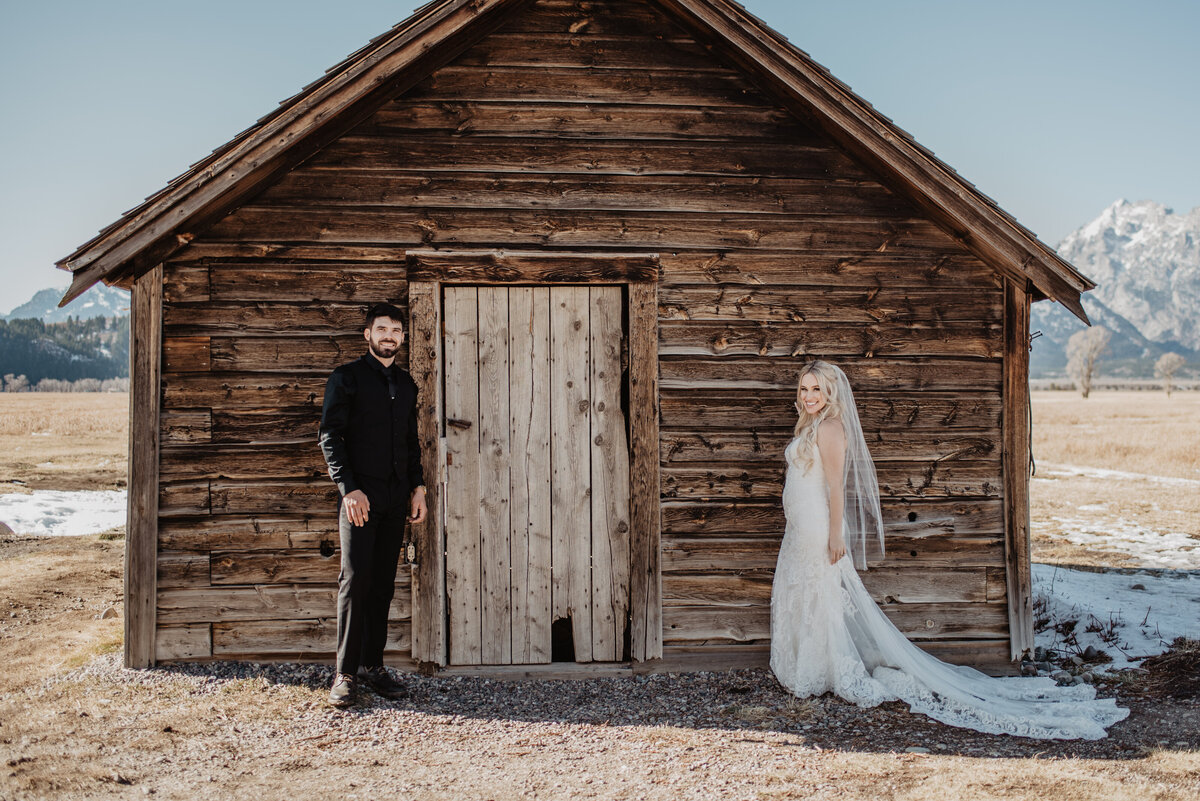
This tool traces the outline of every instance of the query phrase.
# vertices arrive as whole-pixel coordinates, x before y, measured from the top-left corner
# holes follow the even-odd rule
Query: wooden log
[[[919,395],[882,391],[855,392],[856,404],[864,430],[870,432],[872,455],[894,438],[907,438],[928,430],[932,435],[945,430],[946,436],[957,436],[959,430],[999,431],[1001,404],[995,393],[964,391],[943,393],[922,391]],[[745,428],[750,420],[759,428],[776,427],[791,429],[796,419],[794,386],[748,393],[744,390],[715,390],[669,389],[662,392],[662,424],[664,428]]]
[[[165,551],[199,551],[203,552],[227,550],[289,551],[295,549],[313,549],[322,548],[331,551],[337,548],[339,537],[336,508],[329,508],[319,516],[263,517],[253,515],[219,516],[213,515],[191,518],[178,517],[160,520],[158,536],[159,548]]]
[[[480,664],[482,660],[482,618],[480,529],[479,464],[480,459],[478,333],[478,292],[476,288],[446,287],[444,295],[444,315],[446,479],[445,494],[446,591],[448,611],[449,664]]]
[[[783,451],[792,438],[791,428],[783,430],[756,426],[747,431],[724,429],[683,431],[664,427],[660,439],[660,460],[663,465],[695,462],[723,462],[781,464]],[[928,430],[914,429],[865,431],[869,452],[876,464],[895,461],[921,462],[925,461],[946,462],[967,460],[999,462],[998,430]],[[743,420],[757,422],[756,418],[748,417]]]
[[[481,660],[483,664],[510,664],[512,660],[512,590],[510,548],[511,527],[509,489],[509,465],[511,458],[509,393],[509,309],[507,288],[482,287],[478,290],[478,358],[479,514],[481,623],[482,637]]]
[[[659,421],[659,397],[657,343],[657,285],[653,283],[636,283],[628,287],[630,441],[631,459],[630,503],[630,617],[631,658],[636,662],[660,658],[663,643],[660,544],[661,516],[660,472],[658,463]]]
[[[577,662],[592,662],[591,525],[591,490],[589,473],[591,445],[589,406],[590,402],[589,293],[587,287],[564,287],[552,289],[550,323],[551,396],[552,538],[552,616],[554,620],[570,619]]]
[[[202,479],[261,479],[316,478],[327,475],[327,468],[315,439],[296,443],[274,444],[198,444],[165,446],[161,449],[160,472],[163,481],[192,481]]]
[[[629,615],[630,549],[629,462],[626,420],[622,410],[623,301],[621,287],[590,287],[590,367],[591,492],[591,550],[592,656],[596,661],[618,661],[623,658]]]
[[[162,625],[157,628],[155,635],[155,658],[157,662],[180,661],[209,658],[212,654],[212,634],[211,623]]]
[[[202,443],[212,441],[212,412],[208,409],[197,409],[195,410],[179,410],[160,413],[160,439],[163,444]]]
[[[224,658],[270,654],[326,655],[332,658],[337,648],[337,629],[336,618],[321,618],[310,620],[254,620],[231,623],[222,622],[213,624],[213,655]],[[383,652],[406,654],[411,650],[411,627],[408,621],[389,620]]]
[[[186,552],[158,552],[156,586],[163,588],[206,586],[210,585],[209,560],[206,555]]]
[[[310,444],[317,442],[321,408],[314,404],[300,407],[277,407],[270,409],[239,409],[231,411],[214,410],[212,414],[212,442],[217,443],[279,444],[300,442]]]
[[[160,517],[203,514],[209,512],[211,507],[210,484],[207,480],[180,484],[159,484],[158,489],[157,510]]]
[[[555,33],[550,32],[500,31],[490,35],[473,46],[454,61],[455,67],[487,68],[494,67],[586,67],[616,71],[633,70],[688,70],[697,73],[711,72],[729,74],[729,69],[715,59],[706,48],[690,38],[678,36],[666,40],[660,37],[633,33],[623,36],[582,35],[565,30]]]
[[[192,372],[205,372],[211,370],[211,356],[210,339],[206,337],[178,337],[170,336],[163,339],[163,371],[169,373]]]
[[[549,663],[552,657],[551,622],[551,560],[550,339],[550,289],[545,287],[513,287],[509,289],[510,410],[512,445],[509,493],[511,508],[512,623],[513,661],[520,664]]]
[[[411,527],[417,558],[412,570],[413,626],[412,657],[424,666],[445,665],[447,654],[446,623],[447,612],[445,556],[446,548],[444,524],[446,517],[444,449],[441,437],[442,383],[442,297],[437,283],[414,282],[409,284],[410,370],[418,389],[417,421],[429,514],[425,522]]]
[[[648,37],[674,42],[680,38],[691,39],[685,32],[652,6],[628,2],[600,5],[584,0],[556,0],[552,2],[540,2],[523,10],[519,18],[502,30],[531,34],[567,34],[584,40],[593,37],[620,38],[629,36]]]
[[[468,101],[489,100],[513,102],[539,102],[641,103],[686,107],[718,105],[760,107],[771,105],[743,76],[730,71],[706,70],[697,74],[687,70],[629,69],[614,70],[586,68],[461,66],[456,63],[438,70],[414,87],[407,96],[419,101]]]
[[[884,498],[882,508],[886,536],[922,537],[940,534],[963,536],[998,536],[1004,529],[1003,507],[999,499],[958,499],[936,498],[908,499]],[[664,500],[661,507],[662,529],[671,534],[692,534],[718,537],[731,536],[782,535],[784,523],[781,503],[777,497],[760,503],[730,502],[707,502]]]
[[[253,374],[227,375],[180,374],[164,377],[162,398],[164,408],[173,409],[202,407],[219,408],[227,412],[248,409],[268,409],[274,407],[305,407],[320,410],[326,380],[325,376],[290,377],[279,374]]]
[[[683,287],[690,285],[753,288],[768,286],[859,288],[945,287],[965,291],[982,291],[989,294],[999,289],[1001,281],[995,271],[964,250],[943,248],[923,253],[899,254],[866,252],[838,254],[805,252],[779,254],[745,249],[703,252],[682,252],[663,254],[661,259],[664,286]]]
[[[164,265],[163,284],[163,301],[167,304],[182,302],[205,302],[210,299],[209,288],[209,269],[207,265],[168,263]]]
[[[894,625],[911,640],[962,639],[996,639],[1004,636],[1007,629],[1006,610],[1002,604],[988,603],[940,603],[936,604],[886,604],[882,608]],[[744,641],[767,640],[770,635],[770,606],[698,606],[668,606],[663,609],[665,643],[683,644],[690,641],[725,640]]]
[[[336,336],[252,337],[211,337],[212,370],[224,372],[281,373],[292,375],[312,374],[327,377],[334,367],[359,358],[365,350],[364,340],[361,333]],[[395,357],[404,363],[408,360],[407,348],[402,346]]]
[[[663,659],[634,665],[634,673],[684,672],[767,668],[769,658],[769,644],[748,645],[718,642],[711,642],[699,646],[689,645],[673,645],[664,647]],[[1007,640],[972,640],[941,640],[915,641],[918,647],[937,658],[952,664],[969,665],[993,675],[1013,675],[1017,672],[1009,661]]]
[[[995,358],[1002,355],[1002,327],[996,324],[976,323],[953,323],[942,325],[930,325],[910,323],[872,325],[848,324],[759,322],[735,324],[689,323],[669,320],[660,326],[660,354],[664,356],[749,356],[802,357],[809,354],[818,354],[822,357],[926,356]]]
[[[734,322],[804,323],[808,324],[847,323],[866,325],[897,323],[912,325],[944,325],[950,323],[1003,325],[1003,297],[999,291],[978,292],[964,298],[961,288],[890,287],[884,288],[742,287],[738,286],[704,287],[667,287],[660,293],[659,313],[662,320]]]
[[[861,574],[865,587],[878,604],[895,604],[981,603],[987,601],[987,568],[955,568],[944,570],[886,567],[872,568]],[[729,607],[769,605],[771,601],[773,576],[771,570],[751,571],[740,570],[736,573],[725,572],[708,575],[665,573],[663,580],[664,606],[716,605]]]
[[[489,100],[476,102],[464,101],[421,102],[405,98],[381,108],[367,121],[356,128],[355,133],[364,136],[424,135],[546,137],[611,140],[619,136],[628,139],[728,140],[733,139],[769,141],[786,137],[789,141],[815,145],[821,142],[817,134],[784,109],[775,107],[715,106],[665,106],[612,103],[508,103]]]
[[[210,556],[204,557],[206,577],[211,576],[212,585],[235,584],[275,585],[288,584],[337,584],[340,568],[340,551],[330,543],[324,549],[292,550],[282,552],[254,551],[213,551]],[[409,582],[401,570],[396,584],[407,589]]]
[[[387,242],[406,247],[528,247],[672,249],[682,247],[760,247],[765,249],[849,252],[884,249],[897,252],[924,252],[946,244],[946,234],[920,219],[880,221],[872,218],[825,218],[819,226],[805,215],[730,215],[722,213],[673,213],[514,209],[410,209],[389,207],[316,209],[278,206],[246,206],[226,218],[209,232],[216,239],[254,241],[282,239],[306,239],[335,242]]]
[[[1005,347],[1003,393],[1003,453],[1003,492],[1005,500],[1005,517],[1008,605],[1011,647],[1010,658],[1014,660],[1034,647],[1031,574],[1029,493],[1031,422],[1028,389],[1030,339],[1029,334],[1030,298],[1024,287],[1008,282],[1005,292]]]
[[[281,481],[210,482],[211,510],[213,514],[230,514],[237,513],[270,515],[285,513],[332,514],[336,512],[340,499],[335,486],[326,478],[307,482],[298,480]]]
[[[480,251],[410,250],[408,254],[408,272],[412,280],[433,280],[452,283],[502,284],[525,283],[542,284],[612,282],[655,280],[657,275],[657,254],[647,254],[533,252],[484,250]]]
[[[164,589],[159,594],[157,610],[159,619],[164,623],[192,623],[211,622],[228,623],[251,620],[294,620],[320,618],[336,618],[336,585],[259,585],[255,586],[217,586],[205,588]],[[397,591],[389,610],[389,619],[407,619],[410,615],[410,599],[407,592]]]
[[[458,171],[427,174],[415,172],[345,168],[337,170],[297,170],[262,195],[256,205],[279,205],[293,207],[374,207],[534,209],[632,211],[774,215],[799,214],[823,218],[876,216],[881,219],[908,220],[912,212],[880,185],[869,180],[685,175],[656,176],[612,174],[595,176],[503,174]]]
[[[346,168],[388,170],[408,169],[430,176],[443,172],[546,173],[564,176],[574,174],[593,176],[609,174],[640,175],[726,175],[818,179],[829,176],[856,176],[856,167],[837,150],[823,145],[749,142],[693,142],[682,148],[678,142],[603,140],[578,141],[553,139],[471,136],[470,161],[464,161],[459,137],[363,137],[347,136],[308,161],[302,170],[340,170]],[[960,246],[952,248],[955,254],[963,253]]]
[[[328,263],[286,261],[286,250],[272,253],[270,248],[249,245],[249,250],[259,249],[263,256],[248,263],[213,262],[209,267],[211,278],[210,296],[212,301],[233,302],[253,301],[361,304],[362,316],[353,326],[359,330],[365,321],[366,305],[382,301],[391,302],[403,308],[407,306],[407,282],[403,272],[393,264],[385,266],[370,263],[358,264],[347,261],[332,261]],[[388,248],[377,254],[378,259],[399,263],[403,261],[403,252]]]
[[[962,391],[972,392],[1000,390],[1001,363],[995,360],[948,359],[927,360],[840,358],[838,363],[846,372],[855,391],[899,393],[921,390],[939,392]],[[660,362],[660,381],[664,389],[731,390],[744,389],[796,389],[802,364],[800,360],[773,358],[710,359],[695,357],[666,357]]]
[[[293,270],[303,272],[315,264],[319,267],[329,266],[326,277],[336,279],[339,265],[342,271],[352,268],[357,271],[365,268],[374,271],[382,267],[390,271],[395,264],[403,262],[404,252],[392,246],[380,245],[342,245],[314,242],[285,242],[265,243],[219,242],[206,239],[195,240],[177,253],[171,263],[175,268],[208,271],[210,264],[225,266],[221,269],[235,270],[244,268],[254,273],[269,270],[279,273],[279,291],[268,285],[248,284],[255,297],[224,297],[219,300],[312,301],[311,292],[303,287],[292,286],[286,277],[289,264]],[[357,291],[357,285],[340,284],[344,290]],[[361,303],[374,302],[365,291]],[[190,301],[191,297],[172,299],[181,302]]]
[[[175,303],[166,305],[164,323],[168,333],[174,336],[258,335],[287,337],[323,335],[346,335],[361,332],[364,320],[364,308],[363,304],[259,301],[247,302],[223,302]]]
[[[881,498],[964,497],[1000,497],[1000,466],[992,462],[964,462],[915,463],[883,462],[876,467]],[[662,467],[663,497],[686,499],[756,499],[777,498],[782,494],[783,470],[781,465],[759,467],[731,464],[668,466]]]
[[[710,537],[698,538],[671,535],[664,537],[662,549],[663,570],[670,573],[724,571],[774,570],[782,536],[782,532],[776,536]],[[872,564],[871,571],[883,566],[951,569],[966,568],[988,568],[987,600],[997,600],[992,569],[1003,567],[1003,540],[998,537],[973,537],[941,534],[923,537],[885,536],[885,558],[881,564]]]

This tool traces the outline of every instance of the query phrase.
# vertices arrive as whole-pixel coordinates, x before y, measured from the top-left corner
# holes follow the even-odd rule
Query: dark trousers
[[[339,576],[337,638],[337,672],[353,675],[362,667],[382,666],[389,610],[393,596],[399,556],[403,546],[404,528],[409,510],[409,488],[393,476],[389,480],[360,481],[360,487],[367,495],[370,505],[367,522],[362,527],[351,524],[342,508],[339,512],[339,528],[341,552],[341,568]]]

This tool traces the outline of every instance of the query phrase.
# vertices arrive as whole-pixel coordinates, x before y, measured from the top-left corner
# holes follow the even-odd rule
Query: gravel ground
[[[0,726],[7,770],[0,797],[13,799],[126,797],[289,798],[316,790],[319,798],[334,790],[344,798],[378,798],[399,793],[415,798],[660,798],[667,799],[825,797],[917,798],[941,794],[946,781],[958,797],[1016,796],[1054,785],[1069,786],[1057,798],[1200,798],[1200,705],[1193,699],[1168,700],[1144,691],[1117,694],[1134,712],[1103,741],[1051,742],[982,734],[941,726],[894,703],[864,711],[830,696],[800,701],[785,693],[766,670],[565,681],[522,681],[404,676],[411,698],[392,702],[366,692],[347,710],[334,710],[323,701],[333,674],[326,665],[213,662],[135,671],[122,669],[114,653],[28,689],[12,708],[22,710]]]

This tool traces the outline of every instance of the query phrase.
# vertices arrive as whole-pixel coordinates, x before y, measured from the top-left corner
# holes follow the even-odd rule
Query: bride
[[[945,664],[910,643],[875,604],[855,571],[883,555],[883,535],[877,482],[847,378],[840,368],[821,360],[804,365],[797,393],[798,424],[785,453],[787,469],[783,498],[786,527],[774,578],[771,608],[771,668],[781,683],[800,698],[831,692],[864,708],[897,699],[939,722],[981,731],[1047,739],[1102,739],[1106,728],[1125,718],[1129,710],[1117,707],[1113,699],[1096,699],[1091,685],[1059,687],[1049,678],[992,678],[972,668]]]

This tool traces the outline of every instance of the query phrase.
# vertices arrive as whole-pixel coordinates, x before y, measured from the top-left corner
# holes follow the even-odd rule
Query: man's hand
[[[410,514],[409,518],[410,522],[414,524],[423,522],[427,515],[427,506],[424,487],[419,487],[413,492],[410,504]]]
[[[344,496],[342,503],[348,519],[355,526],[363,526],[368,519],[370,506],[367,496],[360,490],[355,490]]]

